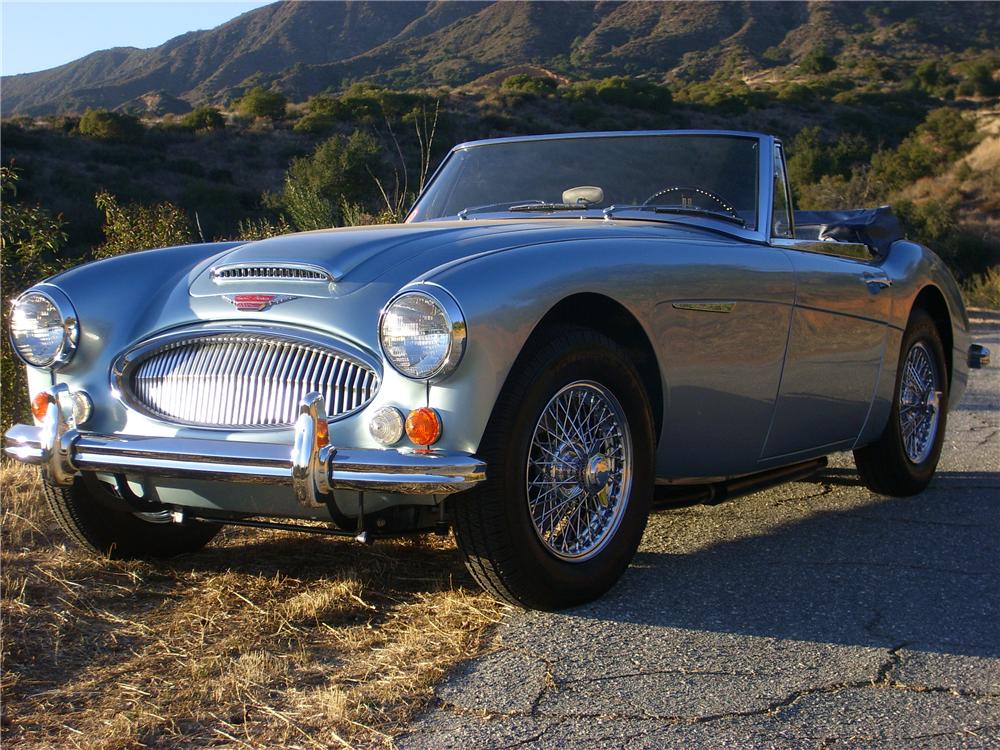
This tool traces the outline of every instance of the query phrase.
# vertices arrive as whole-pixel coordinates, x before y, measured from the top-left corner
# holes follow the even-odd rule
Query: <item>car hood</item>
[[[209,296],[239,288],[254,291],[263,286],[274,287],[275,281],[258,281],[251,278],[237,278],[221,283],[213,275],[214,270],[226,267],[298,266],[304,268],[321,269],[328,273],[332,294],[309,292],[302,283],[297,290],[309,296],[344,296],[378,280],[402,283],[443,263],[474,254],[521,243],[512,236],[545,227],[518,222],[430,222],[418,224],[357,227],[325,230],[287,235],[246,243],[215,256],[202,268],[191,284],[191,295]],[[291,286],[294,281],[280,282]]]

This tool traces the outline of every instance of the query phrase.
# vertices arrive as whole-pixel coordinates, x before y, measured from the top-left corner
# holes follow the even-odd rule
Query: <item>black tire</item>
[[[159,559],[196,551],[208,544],[220,530],[220,526],[191,521],[181,524],[152,522],[144,520],[130,511],[114,509],[114,503],[122,503],[103,488],[102,483],[91,477],[77,477],[72,486],[64,487],[43,484],[46,501],[63,531],[78,547],[115,559]],[[107,493],[108,497],[99,497],[102,492]]]
[[[943,346],[935,323],[926,311],[918,308],[912,312],[902,339],[899,363],[893,394],[893,403],[888,423],[882,435],[873,443],[854,451],[855,462],[863,483],[874,493],[891,496],[911,496],[925,489],[933,477],[939,459],[946,427],[948,407],[948,374]],[[927,452],[916,461],[908,455],[900,419],[905,364],[913,351],[921,347],[929,354],[941,393],[935,434]]]
[[[454,496],[451,501],[455,535],[469,571],[482,587],[500,599],[528,608],[550,610],[577,605],[598,598],[617,581],[630,563],[640,542],[647,521],[654,482],[654,428],[648,396],[639,375],[626,353],[609,338],[586,328],[558,328],[531,352],[521,357],[497,401],[478,454],[487,462],[487,480],[474,490]],[[566,561],[545,545],[528,508],[528,458],[538,421],[557,394],[587,387],[578,385],[586,381],[612,394],[625,417],[632,458],[630,470],[616,477],[631,476],[631,485],[617,496],[623,510],[617,512],[617,525],[608,524],[605,539],[584,559]],[[590,498],[601,496],[601,491],[593,491]],[[610,507],[604,494],[603,508]]]

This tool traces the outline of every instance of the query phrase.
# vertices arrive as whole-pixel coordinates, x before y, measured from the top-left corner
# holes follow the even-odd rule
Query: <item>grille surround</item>
[[[117,359],[112,369],[112,385],[122,403],[128,408],[160,422],[206,429],[229,430],[287,430],[294,424],[302,397],[314,390],[325,396],[330,422],[354,415],[374,400],[382,381],[378,361],[351,344],[315,333],[278,326],[233,325],[229,326],[201,326],[158,336],[128,350]]]

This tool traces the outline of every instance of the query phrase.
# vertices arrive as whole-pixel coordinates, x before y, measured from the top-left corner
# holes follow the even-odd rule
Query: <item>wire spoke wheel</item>
[[[921,341],[914,344],[909,351],[904,364],[898,397],[899,428],[907,458],[915,465],[925,461],[933,450],[940,417],[941,381],[933,356],[925,344]]]
[[[576,381],[565,386],[554,395],[543,410],[535,426],[530,444],[526,472],[527,500],[534,531],[550,553],[565,561],[582,562],[598,554],[615,534],[629,501],[633,457],[629,426],[623,409],[617,398],[607,388],[593,381]]]

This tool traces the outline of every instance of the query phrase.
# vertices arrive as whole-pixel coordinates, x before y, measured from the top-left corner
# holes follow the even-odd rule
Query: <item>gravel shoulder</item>
[[[400,748],[604,748],[733,747],[1000,748],[1000,361],[972,375],[965,399],[950,415],[942,462],[932,487],[917,497],[900,499],[875,496],[860,485],[849,454],[834,456],[828,469],[809,482],[788,484],[720,505],[665,509],[653,514],[637,559],[620,584],[599,602],[563,613],[517,613],[504,620],[488,653],[465,664],[437,687],[435,704],[397,742]],[[976,326],[976,339],[1000,354],[1000,315],[986,313]]]

